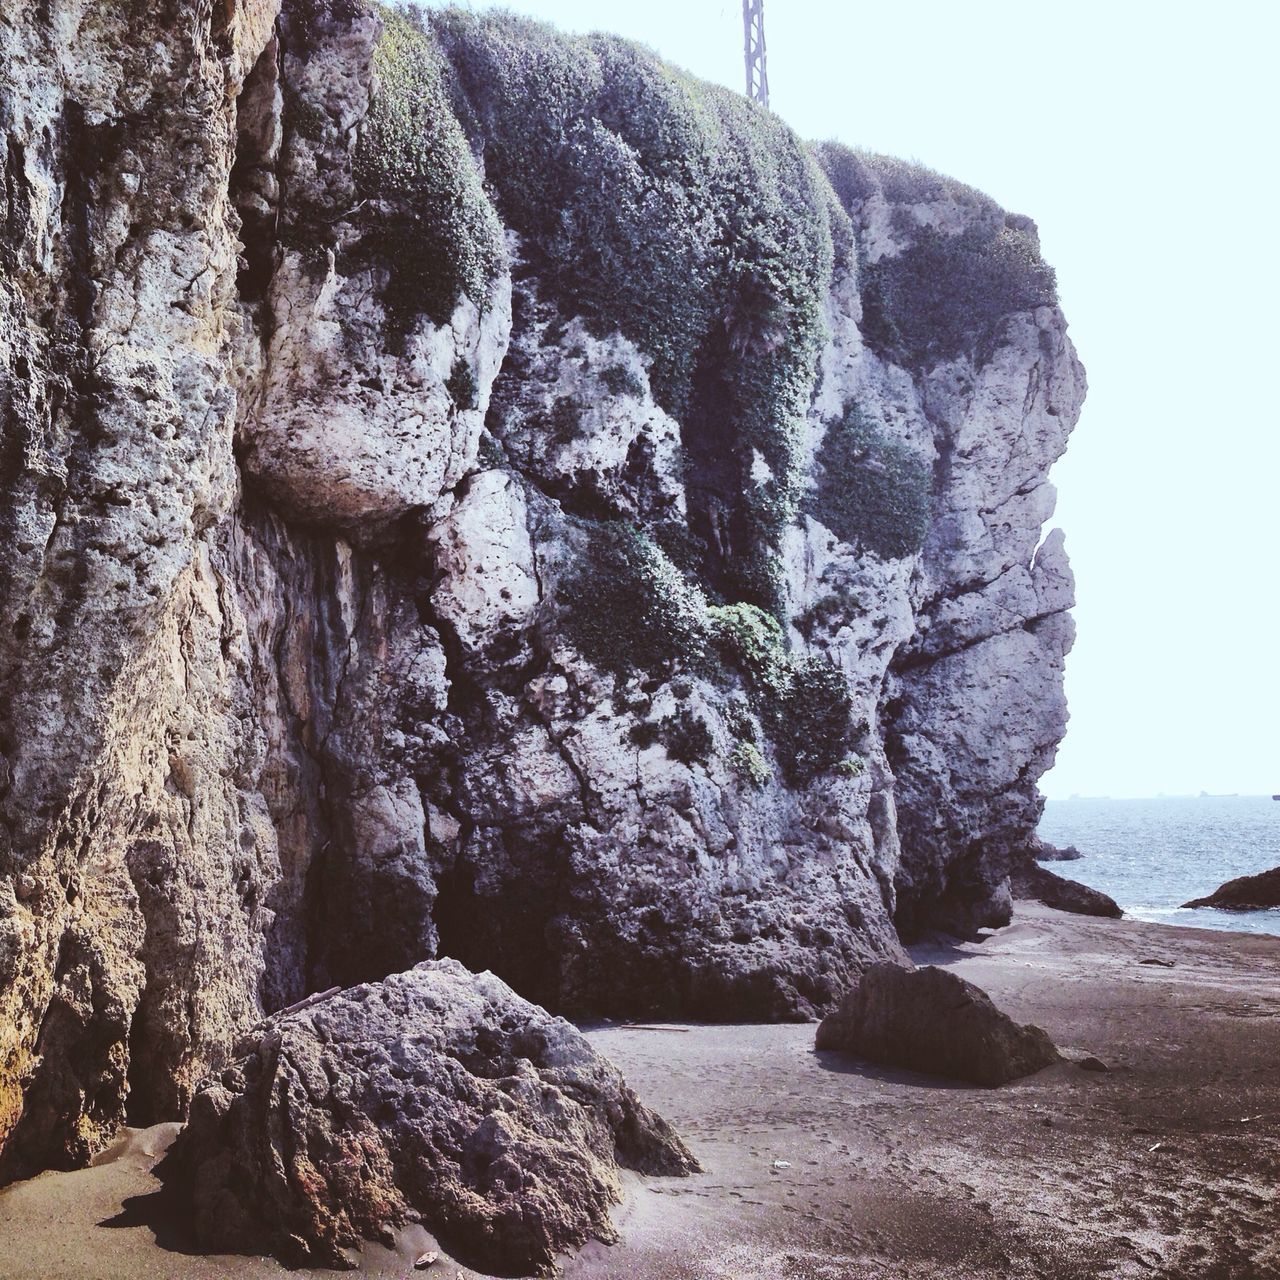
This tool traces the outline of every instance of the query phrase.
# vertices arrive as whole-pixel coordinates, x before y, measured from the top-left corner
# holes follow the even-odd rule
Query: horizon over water
[[[1043,864],[1050,869],[1112,896],[1130,918],[1171,925],[1280,935],[1280,910],[1241,912],[1209,908],[1183,909],[1181,903],[1210,894],[1228,880],[1280,867],[1280,803],[1267,796],[1189,796],[1129,799],[1079,798],[1048,800],[1037,832],[1046,843],[1062,847],[1073,844],[1085,857],[1075,862]]]

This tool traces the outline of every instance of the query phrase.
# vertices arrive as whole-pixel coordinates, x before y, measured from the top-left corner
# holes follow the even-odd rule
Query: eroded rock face
[[[132,1059],[147,1061],[137,1080],[140,1112],[172,1111],[223,1044],[255,1012],[264,920],[259,885],[272,878],[275,853],[251,778],[258,744],[227,712],[238,698],[234,646],[224,646],[225,596],[211,559],[212,532],[229,518],[238,491],[234,455],[237,218],[229,195],[238,89],[270,35],[278,4],[249,0],[201,11],[201,6],[7,4],[0,30],[0,141],[5,177],[0,213],[0,933],[0,1136],[5,1170],[83,1163],[119,1125]]]
[[[165,1165],[166,1188],[188,1202],[199,1244],[213,1252],[273,1252],[291,1265],[350,1266],[347,1249],[411,1222],[424,1224],[461,1262],[500,1274],[524,1274],[550,1266],[556,1255],[592,1239],[615,1240],[608,1210],[621,1198],[617,1167],[675,1176],[697,1170],[697,1163],[669,1127],[637,1101],[616,1069],[594,1052],[573,1026],[520,999],[492,974],[475,975],[447,959],[342,992],[298,1012],[273,1017],[237,1045],[235,1061],[196,1092],[189,1122]]]
[[[438,12],[425,27],[359,0],[204,5],[180,0],[160,20],[143,7],[10,6],[0,27],[3,164],[0,267],[0,1176],[88,1160],[121,1121],[176,1118],[247,1026],[313,991],[377,980],[443,954],[498,974],[556,1011],[803,1019],[830,1008],[867,964],[902,957],[897,930],[974,929],[1008,910],[1007,872],[1040,814],[1035,785],[1061,734],[1072,584],[1045,477],[1076,417],[1085,385],[1029,223],[937,175],[828,147],[816,157],[780,121],[609,39],[572,40],[507,17]]]
[[[891,964],[878,964],[867,970],[837,1009],[820,1023],[816,1040],[817,1050],[838,1050],[869,1062],[958,1079],[992,1088],[1039,1071],[1062,1060],[1047,1033],[1037,1026],[1018,1024],[998,1009],[980,988],[935,965],[912,970]]]

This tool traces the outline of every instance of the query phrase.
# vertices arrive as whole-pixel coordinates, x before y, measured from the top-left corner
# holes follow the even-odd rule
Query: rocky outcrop
[[[1210,895],[1182,904],[1187,908],[1200,908],[1205,907],[1235,910],[1260,910],[1280,908],[1280,867],[1257,875],[1236,878],[1222,885]]]
[[[508,16],[441,11],[419,20],[356,0],[178,0],[166,9],[29,2],[9,6],[0,25],[4,180],[0,232],[0,1176],[86,1162],[120,1124],[180,1116],[247,1026],[317,990],[374,981],[440,955],[496,973],[555,1012],[803,1019],[830,1008],[866,965],[902,956],[898,934],[999,922],[1008,908],[1007,872],[1040,815],[1035,786],[1061,734],[1071,583],[1046,477],[1076,417],[1085,384],[1031,226],[961,185],[897,162],[802,144],[779,120],[611,38],[570,39]]]
[[[837,1050],[873,1063],[948,1077],[992,1088],[1039,1071],[1063,1060],[1050,1038],[1040,1027],[1018,1024],[999,1010],[979,987],[935,965],[912,970],[884,962],[868,969],[838,1008],[818,1026],[816,1049]]]
[[[1060,455],[1080,409],[1085,383],[1038,254],[1034,223],[1007,214],[973,189],[896,161],[857,157],[828,145],[822,156],[836,190],[849,210],[864,258],[862,333],[875,358],[855,374],[858,404],[870,402],[932,465],[930,520],[912,569],[910,630],[890,647],[876,715],[893,775],[900,857],[896,873],[896,922],[908,938],[938,927],[963,934],[1008,922],[1010,902],[1004,877],[1019,858],[1042,808],[1034,782],[1050,764],[1067,722],[1060,670],[1072,640],[1073,581],[1060,532],[1041,535],[1055,500],[1044,462]]]
[[[1030,843],[1029,847],[1034,860],[1039,862],[1072,861],[1083,859],[1084,854],[1074,846],[1055,846],[1037,838]]]
[[[673,1132],[636,1100],[619,1075],[569,1024],[520,999],[492,974],[472,975],[455,961],[439,961],[328,997],[296,1012],[278,1015],[252,1031],[235,1049],[235,1060],[195,1094],[189,1122],[165,1163],[166,1191],[187,1205],[199,1244],[215,1253],[271,1251],[291,1265],[350,1266],[349,1250],[364,1239],[382,1239],[408,1223],[422,1223],[459,1260],[489,1273],[524,1274],[550,1266],[556,1255],[590,1239],[616,1240],[608,1209],[621,1198],[618,1165],[652,1174],[686,1174],[698,1166]]]
[[[1011,874],[1011,889],[1015,899],[1038,901],[1052,908],[1068,912],[1107,918],[1121,918],[1124,912],[1110,896],[1098,890],[1052,873],[1034,862],[1027,862],[1020,866],[1015,866]]]

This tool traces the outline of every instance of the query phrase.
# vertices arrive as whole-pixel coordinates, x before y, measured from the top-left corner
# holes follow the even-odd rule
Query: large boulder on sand
[[[667,1123],[639,1103],[616,1068],[593,1051],[573,1026],[520,998],[492,974],[473,974],[453,960],[431,962],[271,1018],[239,1043],[234,1064],[201,1086],[166,1169],[166,1184],[189,1205],[199,1246],[213,1251],[272,1252],[288,1263],[350,1267],[346,1249],[363,1239],[386,1239],[394,1227],[421,1222],[455,1257],[479,1269],[510,1275],[545,1269],[558,1253],[594,1239],[615,1240],[608,1210],[620,1197],[618,1165],[657,1175],[696,1171],[697,1163]]]
[[[816,1046],[819,1050],[841,1050],[870,1062],[940,1075],[992,1087],[1034,1073],[1063,1059],[1047,1034],[1037,1026],[1019,1025],[998,1009],[980,988],[943,969],[932,966],[909,970],[887,962],[871,966],[838,1007],[818,1028]]]
[[[1032,860],[1011,871],[1011,889],[1015,900],[1035,900],[1057,910],[1106,918],[1122,919],[1123,912],[1119,905],[1107,894],[1051,872]]]
[[[1183,905],[1187,908],[1209,907],[1233,910],[1259,910],[1280,908],[1280,867],[1256,875],[1241,877],[1228,881],[1208,896],[1190,901]]]

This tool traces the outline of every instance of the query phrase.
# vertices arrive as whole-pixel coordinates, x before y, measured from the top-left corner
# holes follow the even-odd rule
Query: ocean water
[[[1058,846],[1075,845],[1085,856],[1079,861],[1043,864],[1050,869],[1111,895],[1130,917],[1167,924],[1280,935],[1280,911],[1232,912],[1213,909],[1182,910],[1181,903],[1210,894],[1225,881],[1280,866],[1280,802],[1267,797],[1232,797],[1050,800],[1038,829],[1044,841]]]

